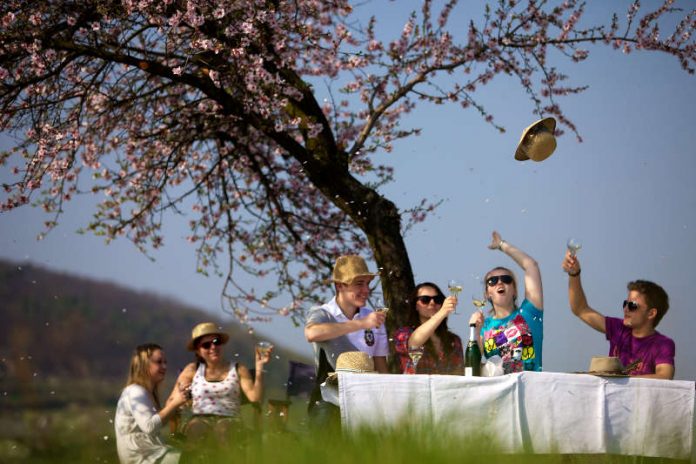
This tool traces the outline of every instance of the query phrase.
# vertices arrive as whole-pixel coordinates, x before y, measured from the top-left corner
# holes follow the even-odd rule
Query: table
[[[324,390],[325,399],[339,405],[343,427],[350,431],[362,426],[382,427],[401,424],[405,420],[426,420],[463,434],[479,433],[490,434],[498,439],[503,452],[590,454],[603,453],[685,459],[696,464],[695,382],[621,377],[598,377],[594,375],[539,372],[526,372],[496,377],[464,377],[460,376],[360,374],[339,372],[338,377],[338,395],[331,396],[329,388]]]

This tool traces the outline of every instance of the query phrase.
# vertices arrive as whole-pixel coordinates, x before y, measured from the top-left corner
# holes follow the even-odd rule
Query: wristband
[[[498,244],[497,248],[501,251],[503,251],[502,248],[503,244],[507,243],[506,242],[505,240],[501,239]]]
[[[580,275],[581,271],[581,269],[577,269],[579,270],[575,273],[572,273],[568,272],[568,275],[571,277],[576,277]]]

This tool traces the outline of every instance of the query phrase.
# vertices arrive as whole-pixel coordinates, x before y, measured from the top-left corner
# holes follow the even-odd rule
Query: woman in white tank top
[[[270,353],[262,354],[256,351],[255,362],[256,375],[253,379],[248,368],[240,363],[234,363],[225,359],[222,346],[229,340],[229,336],[223,332],[213,323],[201,323],[194,327],[187,348],[195,353],[198,362],[188,364],[181,373],[174,388],[188,392],[192,400],[192,416],[186,425],[184,432],[188,441],[198,443],[202,440],[213,439],[219,444],[229,444],[234,440],[233,433],[239,423],[240,401],[240,391],[244,392],[250,402],[261,401],[263,394],[263,367],[270,359]]]

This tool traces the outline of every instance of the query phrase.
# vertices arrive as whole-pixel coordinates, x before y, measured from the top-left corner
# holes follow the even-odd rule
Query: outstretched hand
[[[493,250],[501,248],[500,247],[500,245],[502,241],[502,239],[500,235],[497,231],[493,231],[492,234],[492,240],[490,244],[489,243],[488,248]]]
[[[446,298],[440,310],[445,312],[445,318],[451,314],[455,313],[458,300],[456,296],[452,295]]]
[[[255,350],[255,356],[256,364],[264,365],[268,363],[270,360],[272,352],[273,354],[274,347],[270,347],[272,348],[266,350],[262,350],[257,347]]]
[[[386,318],[386,313],[382,312],[372,311],[368,316],[363,319],[365,325],[364,329],[371,329],[380,327],[385,322]]]

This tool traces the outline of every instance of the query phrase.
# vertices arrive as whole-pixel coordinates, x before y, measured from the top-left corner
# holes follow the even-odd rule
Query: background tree
[[[371,253],[382,273],[382,288],[399,322],[405,308],[403,298],[413,286],[413,275],[403,240],[403,232],[437,206],[424,201],[403,212],[378,192],[392,177],[392,170],[375,162],[374,155],[391,149],[394,141],[418,134],[419,128],[403,128],[399,122],[421,101],[458,104],[474,110],[500,130],[474,93],[498,74],[512,75],[529,96],[536,116],[556,116],[562,128],[578,133],[557,102],[560,96],[581,92],[585,87],[565,85],[567,77],[550,63],[561,58],[577,62],[587,58],[591,44],[605,44],[624,51],[649,50],[672,54],[690,74],[696,57],[693,38],[694,10],[685,14],[667,1],[653,11],[642,11],[638,1],[631,4],[623,21],[616,15],[603,25],[579,28],[584,2],[500,1],[484,7],[481,18],[464,17],[454,1],[443,3],[423,1],[394,39],[382,40],[378,21],[344,1],[93,1],[4,2],[0,9],[2,28],[0,35],[0,128],[16,136],[17,146],[0,157],[17,177],[5,187],[4,211],[32,202],[55,214],[47,228],[55,226],[65,203],[79,193],[95,193],[103,198],[86,230],[112,239],[124,235],[145,252],[163,245],[161,230],[166,211],[190,217],[190,240],[197,248],[200,273],[212,271],[227,276],[222,303],[242,321],[279,312],[299,317],[308,302],[321,300],[335,257],[342,253]],[[250,289],[243,284],[245,274],[275,279],[266,288]],[[660,30],[671,23],[667,35]]]

